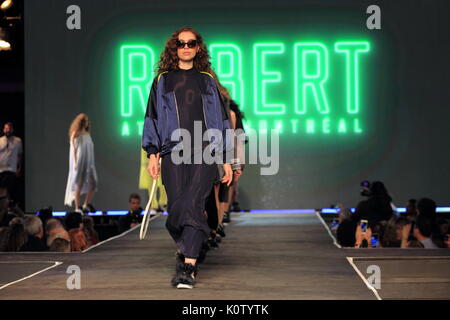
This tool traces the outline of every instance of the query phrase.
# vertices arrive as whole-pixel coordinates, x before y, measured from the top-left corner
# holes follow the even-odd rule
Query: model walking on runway
[[[172,34],[165,46],[158,64],[158,73],[153,82],[148,102],[143,131],[142,146],[149,158],[148,172],[156,180],[160,173],[168,196],[168,215],[166,226],[177,247],[177,261],[176,274],[172,281],[172,285],[178,288],[193,288],[197,271],[197,260],[203,243],[209,235],[210,231],[205,214],[205,201],[211,191],[217,172],[217,163],[207,164],[202,157],[201,164],[194,163],[194,157],[211,147],[215,149],[214,156],[221,155],[224,150],[225,132],[230,126],[228,116],[218,91],[209,60],[208,52],[200,34],[191,28],[183,27]],[[198,146],[192,141],[200,138],[194,136],[194,122],[201,125],[202,133],[209,129],[216,129],[223,134],[222,141],[208,135],[209,139]],[[182,155],[183,151],[191,154],[191,160],[178,164],[172,159],[175,152]],[[230,164],[224,163],[225,175],[221,181],[230,184],[232,180],[232,172]],[[191,143],[172,133],[178,129],[184,129],[190,133]],[[161,169],[158,163],[161,156]]]
[[[70,151],[69,158],[69,171],[65,197],[65,204],[70,207],[75,201],[75,211],[82,213],[94,212],[96,211],[91,202],[97,189],[98,181],[95,165],[94,146],[90,133],[90,128],[89,119],[86,114],[80,113],[73,121],[70,127],[69,132]],[[81,209],[80,205],[80,195],[86,194],[85,200]]]

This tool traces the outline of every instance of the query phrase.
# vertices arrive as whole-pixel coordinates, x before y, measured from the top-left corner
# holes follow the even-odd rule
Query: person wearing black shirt
[[[217,164],[207,164],[201,156],[201,164],[197,160],[199,155],[210,142],[204,141],[198,146],[193,142],[201,138],[194,134],[196,126],[201,126],[203,132],[210,127],[206,121],[206,115],[217,122],[209,125],[216,125],[227,119],[223,106],[211,102],[219,93],[214,93],[212,97],[208,94],[207,89],[216,84],[212,79],[209,57],[201,36],[191,28],[184,27],[174,32],[167,42],[159,63],[159,74],[153,83],[148,106],[155,107],[147,110],[143,136],[143,148],[147,151],[149,158],[148,170],[153,179],[158,178],[160,170],[162,179],[168,198],[168,217],[166,221],[166,226],[177,247],[177,273],[172,280],[172,285],[178,288],[193,288],[195,276],[197,272],[197,260],[203,243],[209,235],[210,231],[204,211],[206,199],[210,193],[217,173]],[[160,121],[168,121],[169,115],[172,116],[175,109],[179,129],[185,129],[191,136],[190,151],[187,143],[183,140],[183,153],[191,151],[191,161],[178,164],[173,162],[172,153],[180,150],[171,149],[169,153],[161,153],[161,170],[159,164],[160,150],[146,141],[147,136],[153,141],[159,140],[162,132],[155,133],[152,129],[155,123],[161,128],[167,128],[168,122],[162,125]],[[163,102],[166,104],[165,115],[154,114],[158,104],[156,100],[156,88],[161,89],[158,83],[160,76],[164,77],[164,93],[174,93],[174,103],[167,106],[168,100]],[[225,176],[222,181],[230,185],[232,178],[231,164],[224,163]],[[165,95],[159,95],[163,99],[167,99]],[[184,160],[186,155],[179,154]]]

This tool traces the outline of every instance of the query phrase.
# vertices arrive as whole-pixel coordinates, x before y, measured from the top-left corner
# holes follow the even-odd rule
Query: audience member
[[[406,211],[400,215],[407,218],[411,221],[414,220],[417,214],[417,208],[416,203],[417,205],[417,200],[415,199],[409,199],[406,205]]]
[[[12,225],[8,227],[8,232],[4,247],[5,249],[4,251],[10,252],[14,252],[19,251],[22,246],[27,242],[28,238],[23,224],[21,223],[13,223]]]
[[[71,248],[70,243],[68,240],[61,238],[57,238],[53,240],[51,246],[49,247],[49,251],[56,252],[61,252],[66,253],[71,252]]]
[[[119,234],[134,227],[142,221],[141,213],[145,210],[140,206],[141,204],[141,199],[139,195],[135,193],[130,195],[128,203],[129,208],[129,212],[125,215],[121,216],[119,219]]]
[[[410,232],[413,224],[404,225],[403,229],[401,247],[406,248],[416,247],[416,239],[425,249],[434,249],[439,247],[432,241],[431,237],[433,226],[433,219],[428,215],[421,215],[420,210],[413,228],[413,235],[415,239],[410,239]]]
[[[81,251],[85,250],[88,246],[87,241],[85,235],[83,231],[82,214],[78,212],[71,212],[66,215],[65,224],[69,234],[70,239],[71,251]]]
[[[383,183],[379,181],[375,181],[370,185],[370,189],[369,198],[360,202],[357,206],[355,212],[355,216],[358,222],[362,219],[368,220],[369,224],[371,228],[375,225],[380,221],[385,220],[389,220],[393,216],[392,204],[391,206],[392,199]]]
[[[69,231],[70,241],[71,247],[71,251],[73,251],[77,252],[82,251],[88,248],[88,244],[84,233],[81,228],[74,228],[70,230]]]
[[[35,215],[26,215],[23,223],[26,233],[27,231],[28,237],[27,241],[20,249],[20,251],[45,251],[47,248],[43,240],[44,232],[41,219]]]
[[[83,226],[83,231],[85,235],[87,241],[88,247],[89,247],[98,243],[99,241],[98,234],[96,230],[95,232],[94,226],[94,222],[93,218],[88,216],[84,216],[82,220]]]

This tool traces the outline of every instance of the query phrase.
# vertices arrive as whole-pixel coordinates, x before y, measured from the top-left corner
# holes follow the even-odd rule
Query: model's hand
[[[158,152],[155,156],[155,154],[150,155],[150,156],[147,169],[149,173],[150,176],[154,179],[158,179],[160,172],[160,168],[159,161],[160,155]]]
[[[242,170],[238,169],[239,170],[236,170],[232,173],[234,173],[234,178],[236,182],[237,182],[242,174]]]
[[[222,183],[226,183],[228,187],[231,183],[233,178],[233,172],[231,168],[231,165],[227,163],[226,162],[223,166],[225,174],[221,181]]]

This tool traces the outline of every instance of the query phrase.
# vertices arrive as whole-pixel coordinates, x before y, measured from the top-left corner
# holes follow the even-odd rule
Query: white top
[[[66,189],[65,202],[66,205],[71,206],[75,198],[75,192],[79,189],[81,194],[84,194],[91,190],[97,191],[98,180],[95,166],[94,147],[90,134],[82,134],[70,141],[69,172]]]
[[[12,136],[8,139],[5,135],[0,138],[0,173],[7,171],[13,172],[17,172],[17,168],[19,156],[21,156],[23,152],[22,143],[21,139],[18,137]]]
[[[439,247],[429,238],[427,238],[423,240],[419,240],[424,246],[424,248],[431,249],[436,249]]]

